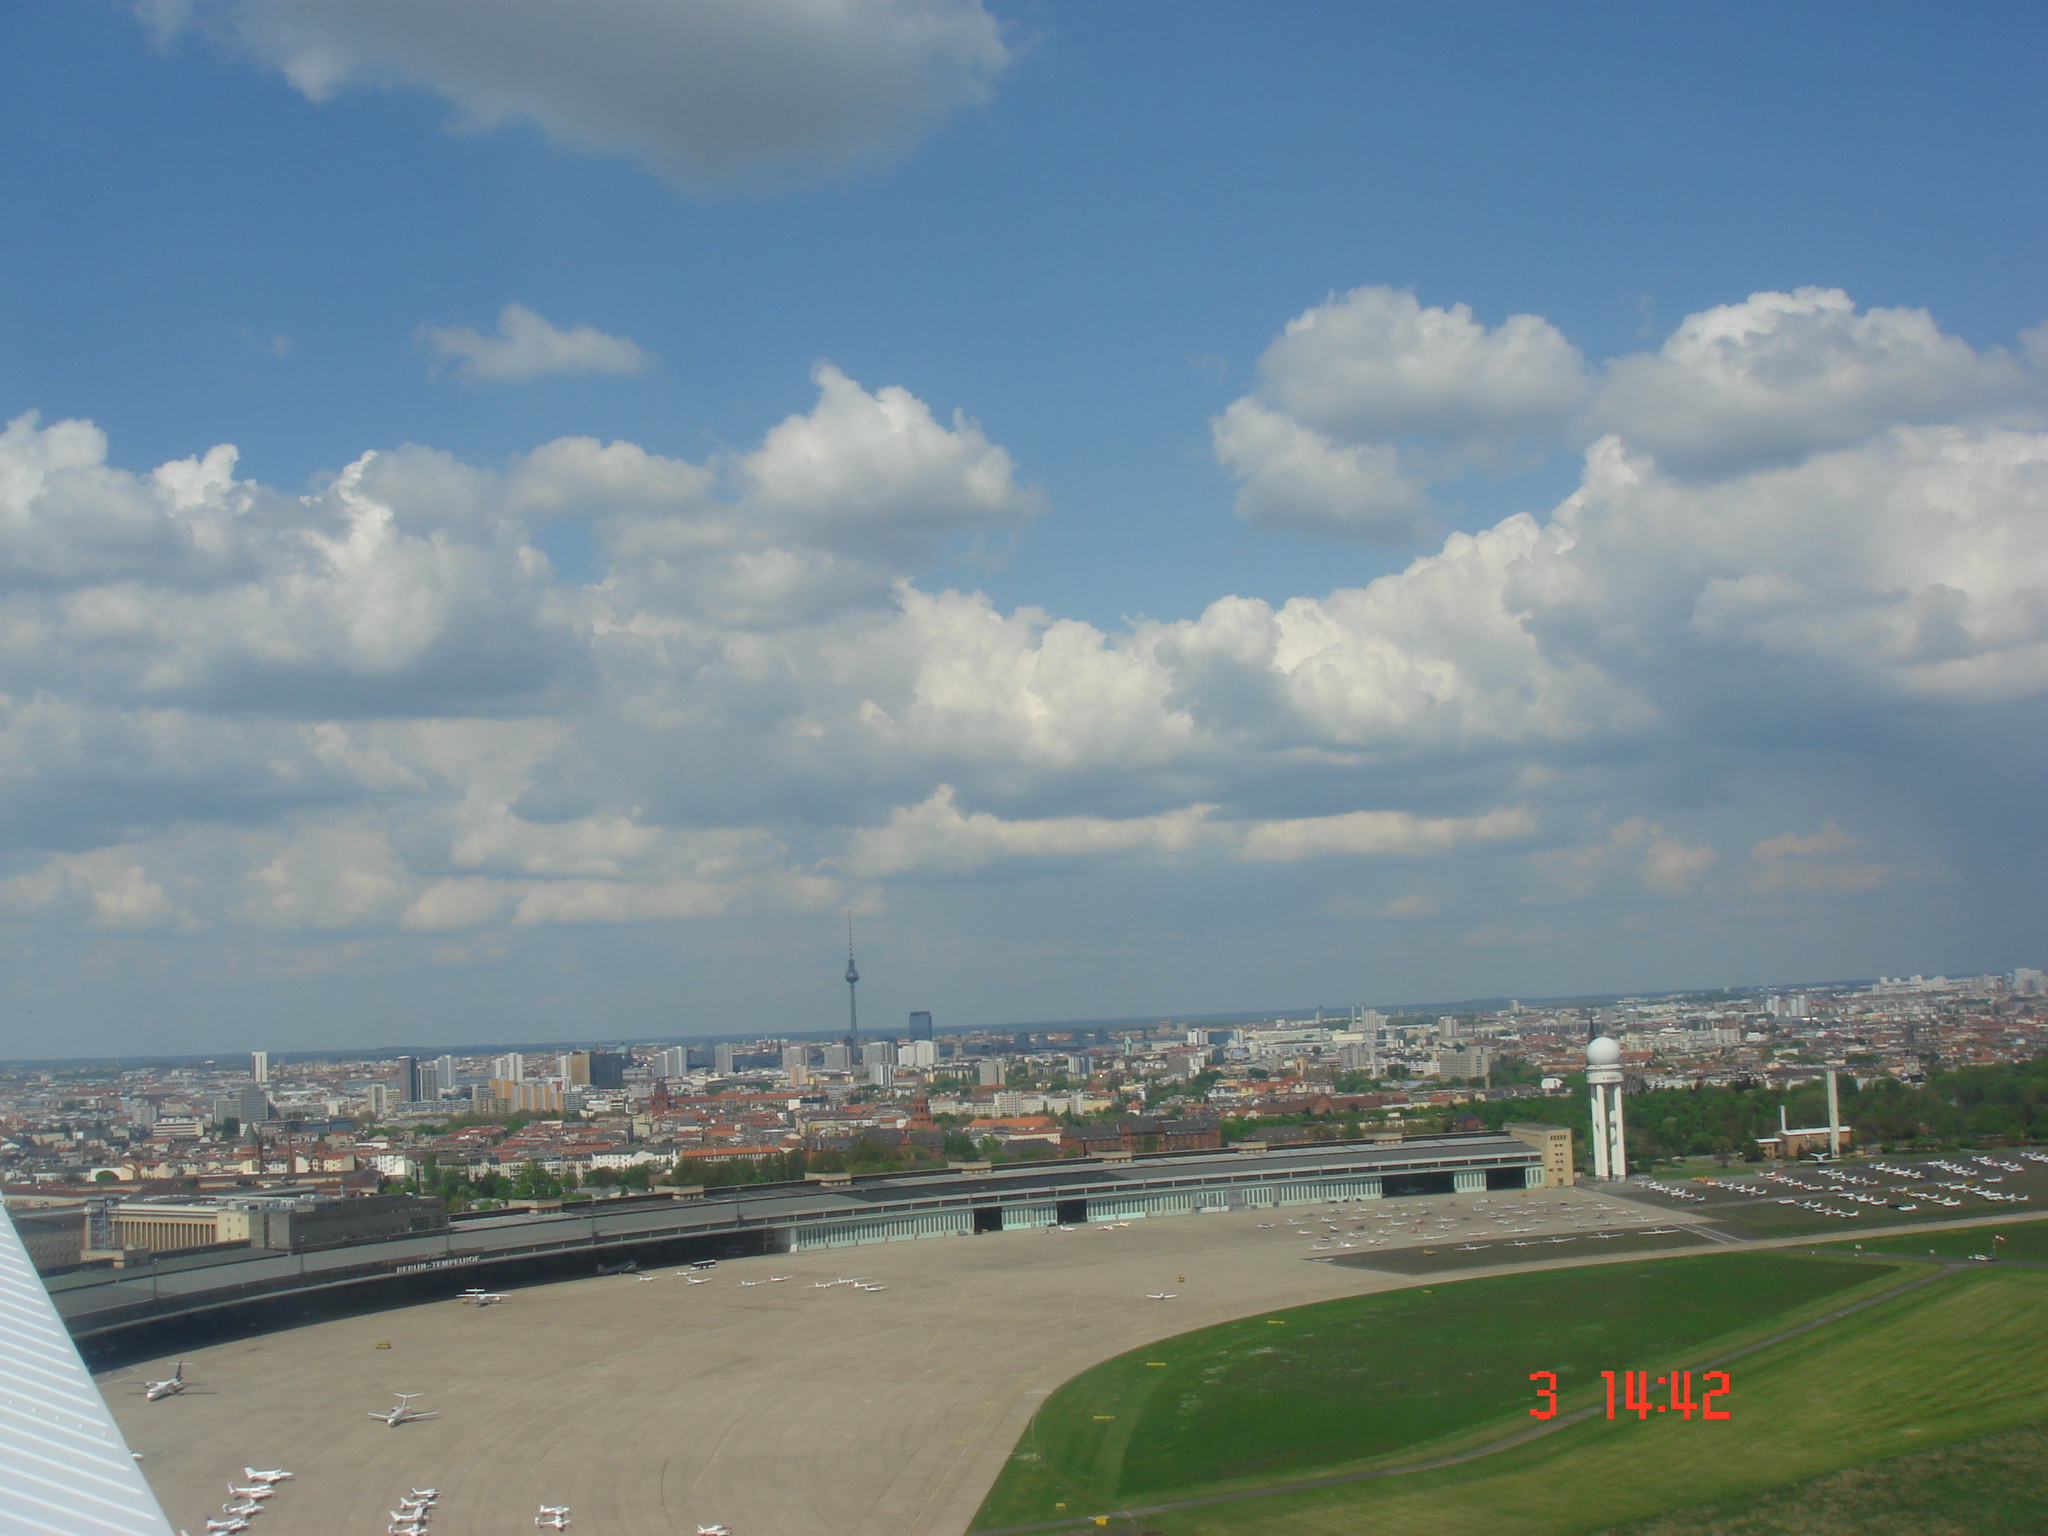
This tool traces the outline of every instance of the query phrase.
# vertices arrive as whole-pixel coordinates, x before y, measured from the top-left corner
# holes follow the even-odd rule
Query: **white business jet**
[[[408,1406],[412,1400],[424,1394],[396,1394],[398,1401],[394,1407],[386,1412],[369,1412],[369,1416],[393,1427],[406,1423],[439,1417],[437,1412],[414,1410]]]

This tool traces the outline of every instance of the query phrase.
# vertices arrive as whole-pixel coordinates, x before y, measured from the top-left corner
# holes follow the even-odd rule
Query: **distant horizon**
[[[421,1057],[558,1053],[599,1048],[668,1047],[764,1040],[836,1042],[844,1038],[844,1029],[665,1036],[599,1037],[518,1043],[391,1045],[268,1051],[271,1066],[310,1061],[384,1060],[406,1055]],[[1536,997],[1513,994],[1449,1001],[1357,1004],[1391,1018],[1495,1012],[1512,1002],[1536,1010],[1572,1007],[1601,1007],[1637,1001],[1652,1002],[1712,994],[1732,996],[1866,988],[1881,980],[1883,974],[1864,978],[1789,982]],[[1222,1027],[1230,1023],[1282,1018],[1311,1018],[1320,1006],[1331,1024],[1347,1017],[1350,1006],[1324,1003],[1204,1014],[1139,1014],[1108,1018],[951,1025],[934,1022],[934,1035],[1037,1033],[1176,1025]],[[155,1065],[246,1063],[256,1048],[206,1053],[0,1059],[0,1070],[80,1067],[114,1063],[126,1070]],[[896,1040],[908,1033],[906,1028],[887,1031],[862,1028],[861,1039]],[[1952,980],[2013,973],[2006,971],[1933,972]]]

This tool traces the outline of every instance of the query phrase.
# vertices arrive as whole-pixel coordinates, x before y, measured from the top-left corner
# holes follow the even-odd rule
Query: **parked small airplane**
[[[729,1528],[721,1524],[696,1526],[697,1536],[732,1536]]]
[[[568,1529],[571,1519],[565,1514],[536,1515],[534,1522],[535,1526],[563,1532]]]
[[[371,1412],[367,1415],[393,1427],[405,1423],[439,1417],[437,1412],[414,1410],[408,1406],[413,1399],[423,1394],[396,1394],[399,1403],[386,1412]]]
[[[566,1516],[570,1514],[570,1506],[544,1506],[539,1507],[539,1513],[545,1515],[561,1515]]]
[[[255,1484],[245,1487],[238,1487],[231,1480],[227,1486],[227,1491],[231,1496],[246,1500],[261,1500],[273,1497],[277,1489],[263,1484]]]
[[[492,1292],[482,1288],[472,1288],[464,1291],[457,1297],[458,1301],[464,1304],[480,1306],[486,1306],[502,1302],[509,1298],[504,1294]]]
[[[282,1469],[260,1470],[245,1466],[244,1473],[250,1482],[271,1485],[292,1479],[295,1475],[288,1470]]]
[[[638,1271],[640,1267],[637,1260],[629,1258],[615,1266],[600,1265],[597,1270],[597,1274],[601,1276],[630,1274]]]
[[[148,1401],[155,1401],[184,1392],[192,1385],[182,1377],[182,1369],[185,1362],[176,1362],[172,1377],[158,1381],[144,1381],[144,1395]]]
[[[743,1280],[739,1282],[740,1286],[745,1287],[758,1286],[764,1282],[756,1280]]]
[[[412,1488],[410,1496],[412,1500],[432,1502],[438,1498],[438,1488]]]
[[[710,1277],[706,1276],[695,1276],[683,1274],[687,1284],[696,1285],[711,1283]]]
[[[1178,1293],[1147,1293],[1146,1299],[1163,1301],[1177,1298]]]
[[[241,1516],[228,1519],[208,1519],[203,1528],[212,1536],[228,1536],[249,1529],[249,1521]]]
[[[262,1511],[262,1505],[254,1501],[243,1501],[239,1503],[224,1503],[222,1507],[223,1513],[232,1518],[247,1518]]]

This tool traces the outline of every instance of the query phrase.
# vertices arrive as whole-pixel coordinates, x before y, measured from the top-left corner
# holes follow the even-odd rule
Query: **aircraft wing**
[[[25,1251],[11,1219],[0,1219],[0,1376],[8,1385],[0,1400],[0,1536],[172,1536],[172,1528],[148,1486]]]

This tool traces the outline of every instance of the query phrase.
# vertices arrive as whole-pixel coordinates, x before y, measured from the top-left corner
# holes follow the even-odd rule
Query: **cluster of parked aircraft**
[[[244,1467],[245,1485],[238,1486],[230,1479],[227,1490],[231,1498],[223,1507],[223,1517],[205,1520],[203,1529],[210,1536],[230,1536],[249,1529],[252,1517],[262,1512],[265,1504],[277,1491],[277,1484],[290,1480],[294,1475],[284,1468],[263,1470]]]
[[[1665,1197],[1690,1202],[1704,1202],[1705,1197],[1696,1191],[1690,1191],[1664,1184],[1652,1179],[1643,1179],[1638,1182],[1643,1186]]]
[[[551,1506],[542,1504],[534,1520],[536,1527],[551,1529],[557,1531],[566,1531],[571,1522],[569,1505]]]
[[[425,1536],[432,1509],[438,1498],[438,1489],[429,1487],[425,1489],[413,1488],[409,1495],[400,1498],[398,1509],[390,1512],[390,1522],[387,1526],[387,1536]]]

